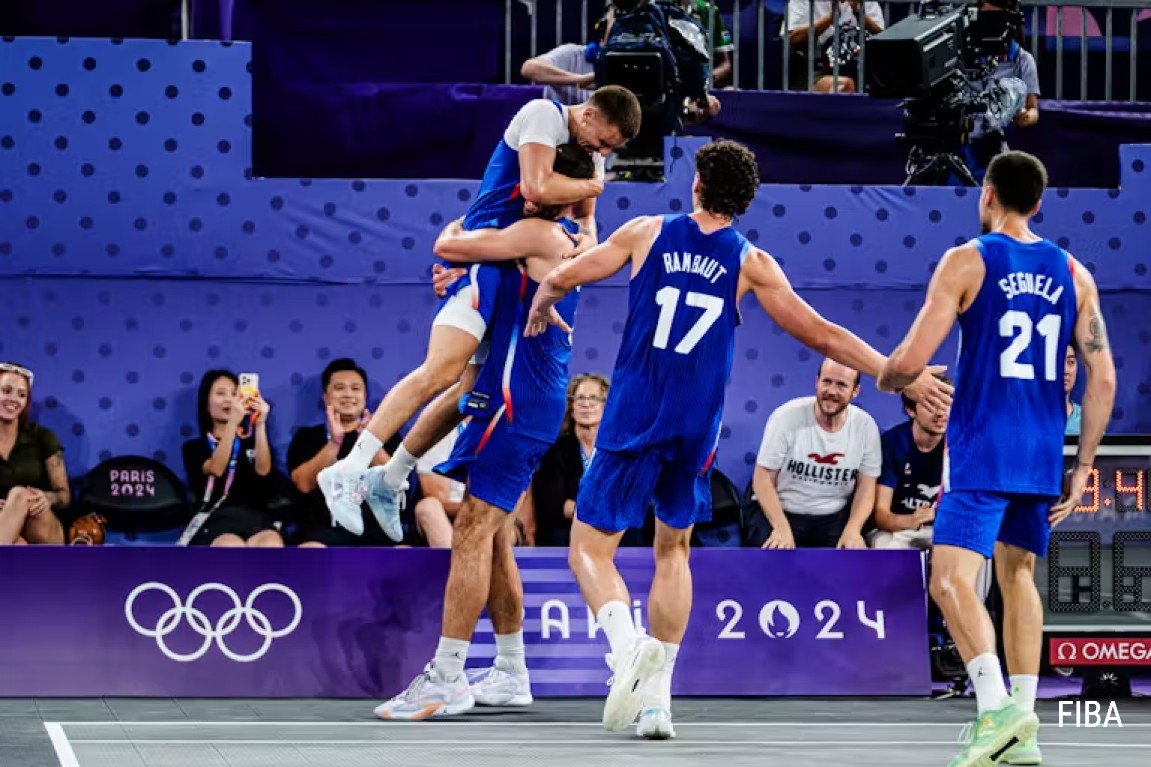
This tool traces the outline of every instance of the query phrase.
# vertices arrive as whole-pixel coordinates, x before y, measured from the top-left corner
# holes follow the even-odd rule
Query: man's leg
[[[644,686],[664,666],[665,652],[659,641],[639,635],[633,622],[628,589],[614,564],[614,557],[624,530],[642,525],[661,467],[659,459],[654,456],[617,453],[598,449],[580,484],[570,539],[569,563],[589,607],[594,613],[610,644],[613,681],[603,713],[603,724],[608,730],[619,731],[629,726],[642,709]]]
[[[527,706],[533,702],[527,665],[523,634],[523,610],[524,598],[522,582],[514,554],[516,536],[513,517],[510,513],[494,539],[490,591],[487,608],[493,627],[498,654],[491,668],[477,671],[472,682],[472,691],[477,704],[495,706]]]
[[[383,719],[424,719],[439,715],[462,713],[473,706],[474,702],[463,671],[472,635],[489,594],[492,565],[493,540],[498,529],[506,520],[508,513],[468,493],[460,509],[453,534],[450,572],[445,590],[441,637],[432,664],[425,670],[424,677],[402,694],[378,707],[374,712]]]
[[[1034,714],[1023,709],[1009,697],[1002,675],[1001,665],[996,653],[996,639],[994,627],[979,592],[977,582],[986,558],[992,555],[1008,503],[1002,496],[987,493],[961,492],[944,494],[936,518],[932,559],[931,596],[938,604],[975,688],[979,715],[972,736],[963,752],[952,761],[951,767],[968,767],[997,760],[1009,747],[1032,736],[1038,724]]]
[[[364,474],[367,504],[383,530],[397,542],[402,536],[399,515],[399,499],[407,479],[420,457],[447,436],[464,418],[458,407],[460,398],[472,389],[479,370],[478,366],[469,364],[458,382],[443,392],[424,410],[396,453],[384,465],[370,468]],[[391,533],[396,533],[401,537],[394,537]]]
[[[358,535],[364,534],[360,508],[365,491],[362,485],[363,474],[385,442],[393,436],[423,406],[438,394],[446,390],[460,377],[483,336],[451,325],[435,325],[430,334],[426,361],[390,389],[374,413],[367,427],[360,434],[351,452],[318,475],[318,482],[334,521],[342,527]],[[399,468],[406,466],[405,478],[415,465],[415,458],[398,450]],[[400,539],[394,536],[396,524],[389,524],[385,530],[394,541]]]

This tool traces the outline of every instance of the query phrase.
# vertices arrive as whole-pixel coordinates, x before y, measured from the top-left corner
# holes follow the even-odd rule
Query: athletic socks
[[[398,492],[412,471],[416,466],[418,459],[409,452],[402,443],[398,450],[385,465],[382,478],[384,483],[394,491]]]
[[[1038,677],[1031,675],[1012,675],[1010,678],[1012,689],[1012,694],[1018,704],[1027,711],[1034,712],[1037,693]]]
[[[438,645],[433,663],[433,667],[436,673],[442,680],[450,682],[454,681],[462,674],[471,642],[441,637]]]
[[[985,653],[974,658],[965,666],[975,688],[978,712],[982,713],[1002,707],[1008,694],[1004,681],[999,660],[995,654]]]
[[[366,471],[375,455],[383,446],[381,440],[365,428],[359,435],[353,449],[341,463],[349,470],[355,472],[362,472]]]
[[[612,601],[603,605],[597,613],[597,621],[607,637],[613,655],[617,663],[622,662],[626,659],[626,654],[639,636],[634,626],[630,606],[621,601]]]
[[[671,708],[671,690],[673,673],[680,645],[661,641],[665,651],[665,662],[663,667],[657,675],[654,700],[651,701],[649,707],[655,707],[662,708],[670,712]]]
[[[495,664],[500,669],[511,673],[522,674],[527,672],[525,646],[524,648],[523,630],[507,635],[495,634],[497,653]]]

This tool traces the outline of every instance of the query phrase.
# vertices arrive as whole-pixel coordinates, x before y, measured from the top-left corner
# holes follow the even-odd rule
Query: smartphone
[[[239,376],[239,388],[241,396],[252,396],[259,393],[259,375],[254,373],[241,373]]]

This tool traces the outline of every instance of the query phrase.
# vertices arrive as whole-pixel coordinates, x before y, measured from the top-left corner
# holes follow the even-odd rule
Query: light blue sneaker
[[[966,727],[961,739],[965,746],[962,752],[950,762],[949,767],[993,767],[1012,746],[1029,741],[1035,736],[1039,722],[1035,714],[1024,709],[1008,697],[1000,708],[984,712],[973,722]]]
[[[670,712],[663,708],[654,707],[643,709],[637,724],[637,736],[649,740],[663,740],[674,739],[676,736]]]
[[[407,481],[398,490],[394,489],[384,481],[384,466],[376,466],[368,469],[364,476],[366,487],[366,501],[384,533],[393,541],[398,543],[403,540],[403,531],[400,514],[401,505],[406,499]]]

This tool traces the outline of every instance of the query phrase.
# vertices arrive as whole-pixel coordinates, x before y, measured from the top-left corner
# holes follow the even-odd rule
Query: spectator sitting
[[[934,414],[903,395],[903,406],[910,419],[885,432],[882,437],[882,470],[877,487],[874,520],[877,527],[871,538],[871,547],[879,549],[903,548],[930,549],[932,544],[933,522],[942,484],[945,446],[945,435],[949,411]],[[940,380],[951,381],[941,375]]]
[[[386,546],[395,545],[384,533],[366,503],[360,505],[365,531],[361,537],[334,525],[324,497],[317,484],[317,476],[324,469],[350,453],[371,415],[367,409],[368,387],[366,372],[351,359],[342,358],[331,361],[322,372],[321,379],[326,418],[325,423],[301,427],[296,430],[288,448],[288,464],[291,480],[299,495],[297,499],[299,526],[292,540],[302,547],[317,548],[325,547]],[[382,465],[400,445],[401,437],[395,434],[372,460],[371,465]]]
[[[1081,406],[1071,400],[1071,393],[1074,388],[1077,377],[1077,356],[1073,347],[1068,347],[1065,355],[1064,374],[1064,385],[1066,396],[1067,421],[1064,435],[1075,436],[1080,436],[1082,411]]]
[[[62,545],[65,541],[63,526],[56,513],[70,506],[71,494],[61,445],[54,432],[28,420],[34,374],[23,366],[0,362],[0,545],[32,543]]]
[[[598,374],[583,374],[572,377],[567,390],[568,403],[560,436],[544,455],[521,504],[520,516],[524,525],[524,536],[526,544],[550,547],[565,547],[569,545],[571,527],[580,481],[595,452],[595,442],[610,387],[608,379]]]
[[[274,495],[273,458],[267,435],[267,425],[270,406],[258,393],[240,395],[238,378],[230,371],[217,369],[206,372],[201,381],[198,394],[197,424],[202,435],[184,443],[182,451],[185,471],[190,489],[196,498],[202,499],[202,509],[216,508],[191,540],[191,545],[208,545],[220,547],[282,547],[284,543],[268,507]],[[255,418],[255,423],[245,430],[243,424],[247,418]]]
[[[614,19],[614,12],[610,8],[593,26],[591,43],[584,45],[569,43],[560,45],[550,51],[526,60],[521,68],[521,76],[532,83],[545,85],[544,97],[556,100],[565,105],[576,105],[587,101],[593,94],[595,87],[594,65],[601,45],[605,41]]]
[[[448,459],[454,447],[456,439],[467,423],[466,419],[446,437],[422,456],[416,464],[422,498],[415,507],[416,524],[430,548],[451,548],[452,540],[453,522],[462,502],[466,488],[464,484],[435,473],[434,468]]]
[[[833,49],[836,43],[835,12],[831,0],[788,0],[787,15],[781,35],[786,35],[791,49],[789,87],[799,90],[810,90],[821,93],[855,93],[856,57],[848,55],[849,62],[840,64],[838,80],[830,55],[843,55]],[[860,0],[839,3],[838,22],[841,49],[862,46],[864,41],[859,29]],[[881,4],[869,0],[866,4],[864,23],[867,34],[877,34],[884,30],[885,24]],[[813,70],[810,80],[808,74],[809,41],[813,18],[816,38],[814,46],[814,60],[811,64]]]
[[[797,398],[775,409],[767,422],[753,478],[753,489],[764,517],[753,517],[748,543],[766,548],[822,547],[865,548],[862,531],[874,508],[875,489],[881,466],[880,434],[873,417],[851,403],[859,394],[860,373],[830,360],[824,360],[817,375],[817,396]]]

